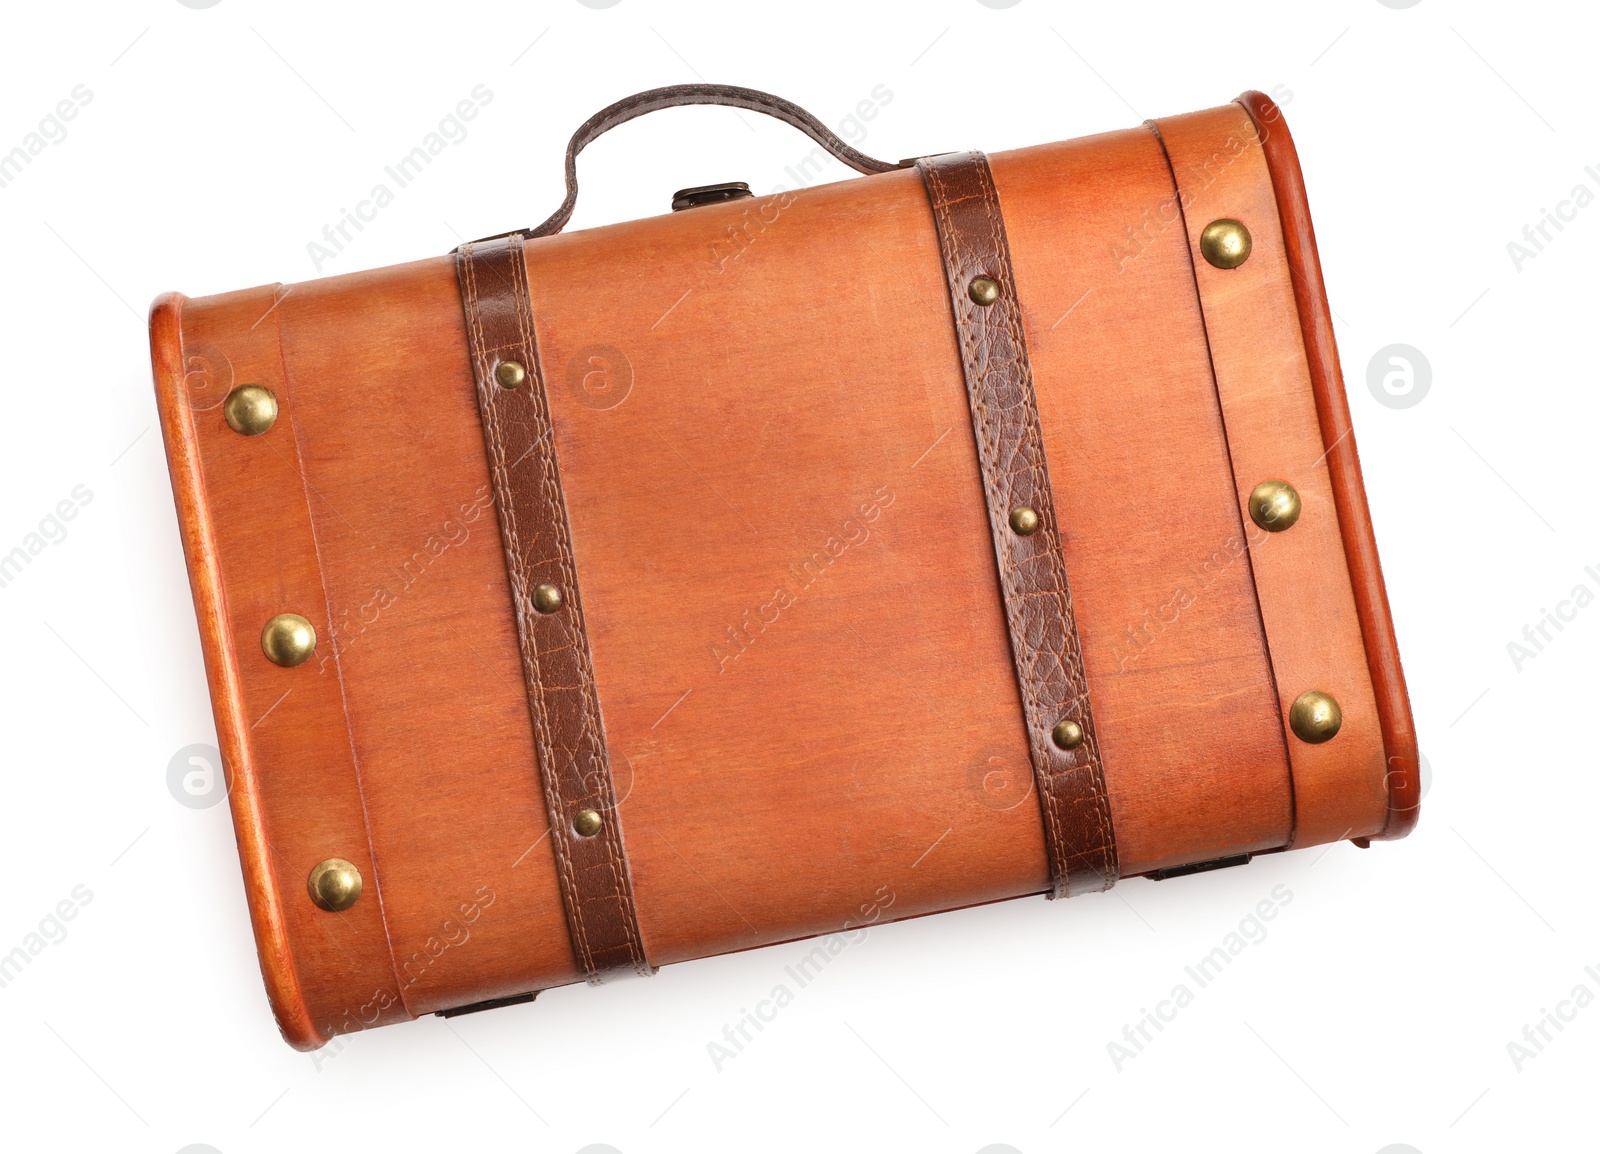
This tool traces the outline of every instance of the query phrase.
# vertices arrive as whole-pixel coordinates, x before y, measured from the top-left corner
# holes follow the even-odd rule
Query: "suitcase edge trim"
[[[1353,431],[1353,427],[1298,153],[1280,107],[1265,94],[1250,89],[1237,99],[1254,125],[1265,156],[1285,242],[1291,279],[1332,486],[1339,525],[1377,704],[1386,761],[1388,813],[1377,839],[1392,840],[1406,836],[1416,825],[1421,805],[1416,734]]]
[[[279,891],[269,866],[269,849],[256,807],[258,800],[253,789],[239,780],[248,758],[242,735],[246,731],[235,657],[224,618],[224,588],[213,537],[193,413],[182,395],[185,376],[181,338],[181,313],[188,296],[170,291],[154,300],[149,315],[152,365],[158,412],[196,616],[217,738],[228,778],[227,793],[260,968],[271,1007],[283,1038],[298,1051],[315,1050],[330,1041],[313,1019],[297,976]]]

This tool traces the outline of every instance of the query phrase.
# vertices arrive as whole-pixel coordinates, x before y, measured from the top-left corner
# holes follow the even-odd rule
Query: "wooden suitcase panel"
[[[633,777],[622,812],[642,930],[651,959],[661,963],[840,929],[888,890],[898,917],[1043,890],[1049,882],[1036,801],[1021,790],[998,806],[982,786],[992,757],[1031,781],[965,396],[926,196],[915,173],[906,172],[540,241],[528,247],[530,282],[610,753]],[[631,390],[615,404],[582,385],[597,346],[615,373],[631,372]]]
[[[913,170],[530,242],[527,256],[539,344],[641,929],[656,965],[1048,889],[1049,875],[961,369],[927,195]],[[258,351],[255,309],[280,328],[284,416],[270,434],[247,441],[185,404],[177,301],[156,311],[158,385],[225,753],[268,985],[289,1040],[306,1047],[353,1026],[344,1004],[388,971],[386,1019],[579,981],[553,863],[452,258],[431,261],[184,305],[183,341]],[[1176,222],[1157,225],[1176,190],[1156,135],[1143,129],[994,156],[1124,874],[1378,830],[1384,821],[1383,749],[1325,470],[1304,482],[1308,531],[1247,551],[1246,480],[1278,451],[1322,453],[1268,169],[1257,154]],[[255,684],[278,678],[339,709],[283,745],[249,729]],[[1297,749],[1281,718],[1293,694],[1277,668],[1339,694],[1351,740]],[[322,632],[317,662],[292,672],[266,665],[255,639],[268,606],[292,599]],[[1226,205],[1256,228],[1253,280],[1195,267],[1192,235]],[[373,890],[351,915],[324,915],[305,902],[305,870],[332,854],[358,861]],[[307,535],[300,584],[326,590],[320,615],[273,575],[272,535]],[[1161,122],[1171,152],[1237,129],[1242,109]],[[1337,593],[1322,615],[1300,620],[1284,586],[1305,565]],[[262,502],[247,461],[275,445],[285,466]],[[1247,400],[1253,387],[1275,388],[1293,421],[1256,420]],[[1247,282],[1260,299],[1221,308]]]
[[[302,474],[293,389],[282,373],[273,286],[188,302],[166,297],[154,309],[158,398],[197,605],[218,732],[263,974],[281,1030],[296,1046],[311,1047],[332,1035],[406,1017],[397,993],[383,918],[382,885],[373,866],[336,663],[311,662],[296,669],[279,668],[262,656],[261,630],[276,613],[294,611],[319,624],[327,619],[330,594],[322,579]],[[309,901],[306,877],[319,862],[335,855],[356,864],[366,880],[369,896],[341,915],[326,914]],[[281,399],[280,419],[267,434],[245,440],[227,428],[220,405],[231,387],[248,382],[266,385]]]
[[[992,157],[1023,301],[1035,383],[1124,874],[1283,846],[1294,816],[1282,727],[1271,678],[1184,229],[1156,223],[1173,196],[1170,174],[1156,139],[1144,128]]]
[[[1288,739],[1297,806],[1293,845],[1310,845],[1379,833],[1386,819],[1387,787],[1383,739],[1327,462],[1328,452],[1318,418],[1270,174],[1252,122],[1243,107],[1234,104],[1156,122],[1185,200],[1184,224],[1198,252],[1199,234],[1211,220],[1227,217],[1249,222],[1254,243],[1248,262],[1236,270],[1221,270],[1200,259],[1195,266],[1237,485],[1235,497],[1242,511],[1255,484],[1271,479],[1289,480],[1300,494],[1304,510],[1293,528],[1283,533],[1252,532],[1251,559],[1283,716],[1297,696],[1311,689],[1329,692],[1342,706],[1343,722],[1336,740],[1319,745]]]
[[[297,396],[298,428],[311,429],[303,459],[348,714],[402,996],[414,1015],[578,979],[545,832],[548,824],[534,769],[533,738],[517,651],[504,558],[494,515],[452,260],[437,260],[299,285],[283,301],[284,359]]]

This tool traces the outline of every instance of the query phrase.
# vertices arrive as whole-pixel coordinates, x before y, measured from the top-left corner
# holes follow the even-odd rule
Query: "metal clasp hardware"
[[[672,212],[705,205],[753,197],[752,193],[747,182],[727,182],[723,183],[682,189],[674,194],[671,204]]]
[[[1195,863],[1152,871],[1144,876],[1156,881],[1247,864],[1253,855],[1243,854],[1218,858]]]
[[[525,993],[491,999],[466,1005],[435,1011],[435,1016],[447,1018],[531,1002],[537,997],[539,991]]]

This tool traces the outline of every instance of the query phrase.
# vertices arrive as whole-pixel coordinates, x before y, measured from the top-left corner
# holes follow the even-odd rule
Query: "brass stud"
[[[362,892],[363,882],[359,869],[349,861],[339,858],[329,858],[319,863],[311,872],[308,878],[308,890],[314,904],[322,910],[337,913],[348,909],[356,903]]]
[[[1035,510],[1026,506],[1020,506],[1012,511],[1009,518],[1009,524],[1014,533],[1023,537],[1030,536],[1037,531],[1040,525],[1040,520]]]
[[[223,405],[223,414],[228,425],[236,432],[245,436],[256,436],[266,432],[274,425],[278,414],[278,406],[276,398],[272,391],[258,384],[244,384],[233,389],[227,396]]]
[[[573,822],[573,828],[578,835],[585,838],[592,838],[601,831],[603,824],[603,819],[597,811],[590,809],[578,811]]]
[[[563,597],[558,587],[550,584],[541,584],[535,587],[533,598],[533,603],[536,610],[542,614],[551,614],[560,609],[563,603]]]
[[[1342,711],[1337,701],[1330,694],[1314,690],[1302,694],[1292,703],[1289,713],[1290,725],[1296,736],[1309,744],[1321,744],[1333,738],[1338,732],[1342,723]]]
[[[1252,251],[1252,240],[1248,229],[1239,221],[1227,217],[1212,222],[1203,229],[1200,239],[1201,250],[1207,261],[1217,268],[1227,270],[1236,268],[1245,263]]]
[[[261,637],[261,646],[266,656],[277,665],[289,668],[298,667],[311,657],[316,647],[317,637],[315,628],[306,618],[294,613],[282,613],[272,618],[264,627]]]
[[[1063,720],[1054,727],[1052,734],[1052,740],[1057,747],[1063,750],[1070,751],[1075,749],[1082,744],[1085,735],[1082,726],[1073,720]]]
[[[517,361],[508,360],[500,362],[495,371],[495,376],[498,384],[502,387],[508,389],[515,389],[525,382],[527,375],[525,367]]]
[[[1296,523],[1302,511],[1302,502],[1296,489],[1284,480],[1267,480],[1256,486],[1251,492],[1248,505],[1251,518],[1260,527],[1269,532],[1280,532],[1288,529]]]
[[[978,305],[987,307],[993,304],[1000,298],[1000,287],[996,281],[986,276],[978,276],[971,281],[969,287],[969,297]]]

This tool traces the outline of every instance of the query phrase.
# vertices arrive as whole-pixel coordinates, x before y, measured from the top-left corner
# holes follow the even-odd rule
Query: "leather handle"
[[[662,109],[690,105],[719,105],[759,112],[774,117],[807,134],[834,157],[865,175],[914,166],[915,160],[890,163],[867,156],[850,146],[806,110],[785,99],[753,89],[706,83],[667,86],[638,93],[606,107],[584,122],[569,141],[565,156],[566,197],[558,209],[538,227],[520,232],[529,238],[558,234],[567,224],[575,208],[578,192],[576,162],[578,154],[589,144],[609,130],[645,114]]]

